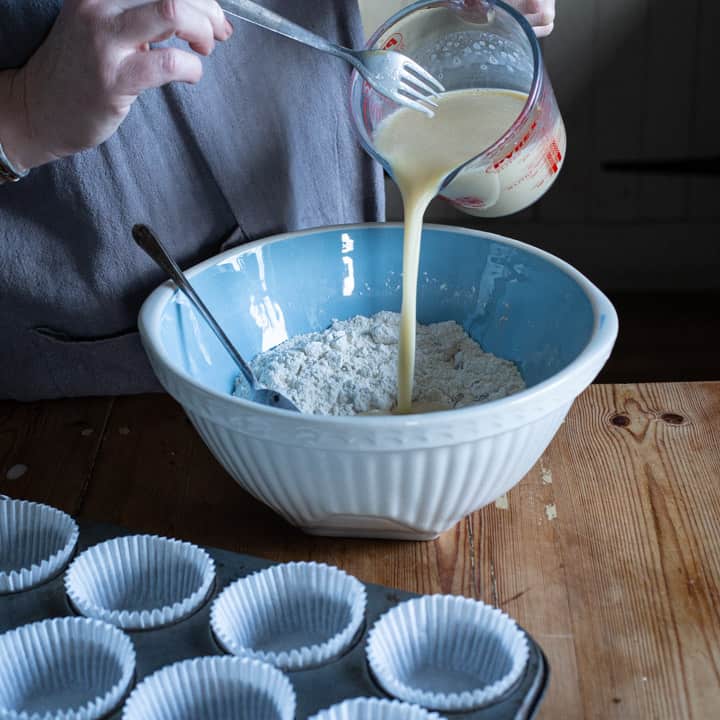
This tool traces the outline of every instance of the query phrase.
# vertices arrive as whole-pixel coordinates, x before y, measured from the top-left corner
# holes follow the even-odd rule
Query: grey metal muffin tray
[[[215,561],[217,574],[216,584],[206,601],[192,616],[174,625],[156,630],[129,632],[137,653],[136,684],[148,675],[169,664],[193,657],[224,654],[214,639],[209,624],[210,603],[224,587],[238,578],[270,566],[275,563],[255,557],[212,548],[205,548]],[[365,624],[352,647],[346,654],[324,666],[307,670],[287,673],[297,693],[297,720],[305,720],[319,710],[352,697],[367,696],[387,697],[371,677],[365,658],[365,640],[367,631],[382,614],[398,603],[418,595],[378,585],[366,584],[368,604]],[[497,720],[534,718],[549,682],[549,666],[541,649],[527,632],[530,649],[529,661],[525,673],[514,687],[495,703],[475,711],[460,713],[444,713],[446,717],[460,720]],[[42,585],[24,592],[0,596],[0,633],[27,623],[49,618],[76,614],[66,598],[62,574]],[[101,541],[133,533],[129,530],[105,524],[81,522],[77,553]],[[121,718],[121,707],[108,718],[115,720]]]

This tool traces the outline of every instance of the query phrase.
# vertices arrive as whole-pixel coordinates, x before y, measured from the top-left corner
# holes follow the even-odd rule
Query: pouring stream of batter
[[[392,113],[378,127],[374,137],[375,146],[388,162],[403,199],[405,221],[403,255],[403,284],[398,369],[398,401],[396,413],[409,413],[416,410],[412,405],[415,359],[417,287],[423,216],[429,204],[439,191],[442,183],[449,173],[496,142],[511,126],[527,101],[527,94],[501,89],[468,89],[444,93],[438,97],[438,106],[432,118],[405,108]],[[483,171],[483,179],[496,196],[499,189],[492,186],[502,183],[501,173]]]

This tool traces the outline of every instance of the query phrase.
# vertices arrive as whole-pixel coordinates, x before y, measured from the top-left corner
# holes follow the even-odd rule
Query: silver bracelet
[[[20,171],[15,168],[9,160],[5,153],[1,142],[0,145],[0,185],[4,182],[16,182],[28,175],[29,170]]]

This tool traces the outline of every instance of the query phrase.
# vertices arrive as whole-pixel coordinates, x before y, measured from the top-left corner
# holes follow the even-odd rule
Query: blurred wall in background
[[[531,209],[505,219],[479,219],[460,213],[441,200],[434,201],[425,220],[474,227],[520,239],[551,251],[575,265],[607,292],[720,290],[720,111],[716,111],[720,86],[720,4],[709,0],[557,0],[557,15],[554,33],[542,43],[544,56],[568,130],[568,151],[565,166],[553,188]],[[371,32],[383,18],[409,3],[403,0],[359,0],[367,32]],[[388,219],[403,218],[397,189],[388,181]],[[660,163],[670,161],[661,173],[633,165],[639,162]]]

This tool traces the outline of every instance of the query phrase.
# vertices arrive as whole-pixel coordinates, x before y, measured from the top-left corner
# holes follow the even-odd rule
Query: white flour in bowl
[[[397,370],[400,314],[383,310],[372,317],[358,316],[346,321],[334,321],[326,331],[296,336],[278,346],[255,357],[250,365],[261,383],[288,396],[305,414],[352,415],[371,412],[390,412],[397,402]],[[487,353],[453,320],[425,326],[417,325],[416,361],[413,406],[419,411],[430,409],[450,409],[504,397],[526,388],[523,379],[514,363]],[[237,379],[234,395],[246,396],[247,385],[242,376]]]

